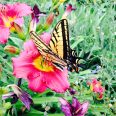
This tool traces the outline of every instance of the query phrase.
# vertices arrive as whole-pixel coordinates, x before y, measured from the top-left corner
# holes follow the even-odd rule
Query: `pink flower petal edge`
[[[1,27],[0,25],[0,44],[5,44],[7,42],[9,35],[9,29],[4,27]]]

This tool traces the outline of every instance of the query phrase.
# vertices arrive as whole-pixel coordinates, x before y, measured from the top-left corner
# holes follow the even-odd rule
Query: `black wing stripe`
[[[53,36],[56,42],[57,42],[57,40],[55,34],[53,32]],[[52,39],[51,38],[51,40],[52,40]]]
[[[51,41],[55,48],[55,43],[51,38]]]
[[[67,52],[68,56],[67,57],[71,55],[70,50],[69,38],[69,34],[68,23],[66,19],[65,22],[66,20],[66,25],[65,25],[67,30],[67,34],[66,38],[67,44]]]
[[[36,32],[30,32],[33,37],[32,38],[34,37],[34,39],[33,39],[36,43],[38,46],[38,42],[39,40],[41,44],[42,42],[42,46],[43,44],[47,49],[51,51],[51,50],[39,37],[34,33]]]
[[[63,42],[63,58],[66,59],[67,59],[67,50],[66,37],[65,39],[66,35],[66,33],[65,35],[66,31],[64,25],[65,20],[62,20],[61,25],[62,30]]]

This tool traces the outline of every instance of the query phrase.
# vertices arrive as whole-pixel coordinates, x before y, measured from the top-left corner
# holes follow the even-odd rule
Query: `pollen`
[[[45,60],[42,56],[40,56],[36,58],[33,62],[34,67],[39,70],[42,71],[46,72],[50,72],[54,71],[54,67],[50,62]]]

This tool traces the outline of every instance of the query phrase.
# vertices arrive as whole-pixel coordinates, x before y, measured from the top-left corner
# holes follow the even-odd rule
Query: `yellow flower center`
[[[7,28],[11,27],[11,23],[15,20],[15,17],[8,17],[2,16],[2,18],[4,22],[5,27],[9,27]]]
[[[49,72],[54,71],[54,67],[51,63],[47,61],[41,56],[37,57],[33,62],[33,65],[36,66],[34,67],[41,71]]]
[[[15,19],[15,17],[8,17],[9,22],[13,22]]]
[[[5,27],[9,27],[8,28],[11,26],[10,22],[7,18],[3,16],[2,18],[4,22]]]

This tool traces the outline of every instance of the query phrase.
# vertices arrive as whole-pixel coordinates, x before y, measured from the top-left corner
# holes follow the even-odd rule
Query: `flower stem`
[[[54,7],[50,9],[50,13],[51,12],[55,9],[58,8],[61,3],[59,1]]]
[[[0,110],[2,107],[2,94],[0,94]]]

